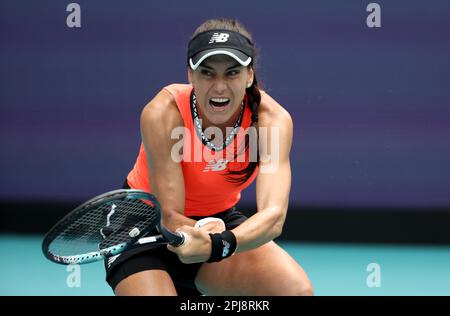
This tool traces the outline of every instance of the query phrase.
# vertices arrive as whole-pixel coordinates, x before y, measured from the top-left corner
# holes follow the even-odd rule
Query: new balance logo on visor
[[[228,33],[213,33],[213,34],[209,42],[209,44],[216,42],[224,42],[228,41],[229,35]]]
[[[203,170],[203,172],[214,171],[220,171],[225,170],[228,162],[227,160],[221,159],[217,160],[213,159],[207,164]]]

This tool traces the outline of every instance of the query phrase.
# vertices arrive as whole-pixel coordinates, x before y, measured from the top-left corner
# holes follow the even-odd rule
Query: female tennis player
[[[288,206],[291,178],[289,155],[293,132],[293,123],[287,111],[266,93],[259,89],[255,74],[255,48],[250,33],[237,20],[218,19],[207,21],[198,27],[188,45],[188,72],[189,84],[174,84],[164,87],[143,109],[141,117],[142,144],[134,167],[128,175],[124,187],[144,190],[155,195],[161,204],[163,224],[170,229],[183,232],[188,238],[181,247],[165,246],[149,250],[144,246],[111,258],[106,262],[107,280],[117,295],[312,295],[312,286],[306,274],[296,261],[272,240],[281,234]],[[256,179],[257,212],[248,218],[235,209],[242,191]]]

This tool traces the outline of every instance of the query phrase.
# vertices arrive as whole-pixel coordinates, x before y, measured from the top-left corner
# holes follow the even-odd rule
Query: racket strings
[[[159,214],[147,203],[141,200],[131,199],[115,200],[91,209],[86,212],[74,221],[60,233],[54,240],[49,247],[50,252],[62,256],[69,256],[91,252],[98,251],[111,246],[127,242],[144,232],[147,227],[154,226],[159,219]],[[134,234],[129,234],[133,230]]]

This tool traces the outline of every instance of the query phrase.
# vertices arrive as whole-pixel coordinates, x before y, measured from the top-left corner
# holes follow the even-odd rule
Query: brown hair
[[[191,39],[201,32],[219,29],[222,30],[227,30],[237,32],[249,39],[253,44],[254,42],[250,33],[241,23],[234,19],[220,18],[218,19],[210,19],[201,24],[195,31],[191,38]],[[252,114],[251,119],[253,125],[258,122],[258,110],[261,99],[258,83],[256,78],[256,74],[254,74],[254,79],[252,85],[248,88],[246,88],[247,104]],[[242,184],[246,182],[252,175],[259,163],[259,150],[257,150],[257,162],[250,162],[244,169],[235,171],[229,171],[228,181]],[[255,54],[253,57],[251,62],[248,67],[252,67],[255,73]],[[245,144],[245,150],[249,149],[249,142],[248,137],[246,137]]]

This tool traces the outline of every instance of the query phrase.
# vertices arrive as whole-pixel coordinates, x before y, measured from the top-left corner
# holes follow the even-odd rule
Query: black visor
[[[189,42],[188,51],[188,62],[190,67],[194,70],[207,58],[214,55],[222,54],[230,56],[244,66],[248,66],[252,61],[254,53],[254,48],[253,44],[249,39],[237,32],[226,30],[212,30],[200,33]]]

